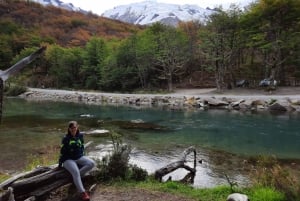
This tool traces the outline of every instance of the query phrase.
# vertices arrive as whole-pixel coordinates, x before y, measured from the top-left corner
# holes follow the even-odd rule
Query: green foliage
[[[258,185],[259,186],[268,187],[266,188],[276,189],[276,190],[281,192],[285,195],[288,200],[296,200],[300,198],[300,184],[298,180],[290,175],[288,170],[282,167],[279,163],[277,159],[273,157],[267,157],[261,156],[255,162],[256,166],[256,170],[252,178],[254,179],[254,183]],[[265,196],[268,196],[267,192]]]
[[[155,52],[154,65],[155,69],[159,74],[159,79],[167,81],[168,90],[171,91],[173,90],[173,85],[175,78],[183,73],[183,68],[187,62],[187,58],[189,57],[187,49],[188,45],[186,35],[178,29],[171,27],[161,25],[157,25],[159,29],[158,30],[156,41],[152,41],[157,43],[157,48],[158,48]]]
[[[5,70],[9,68],[11,63],[11,61],[13,57],[13,51],[11,46],[12,44],[11,38],[9,36],[5,35],[0,35],[0,68],[1,70]]]
[[[160,183],[155,180],[148,179],[146,182],[138,183],[134,185],[139,187],[153,190],[158,191],[168,192],[173,194],[182,195],[185,197],[197,200],[206,201],[222,201],[226,200],[227,196],[232,193],[230,186],[218,186],[211,188],[194,188],[190,186],[177,182],[172,181],[168,182]],[[254,187],[236,189],[236,192],[244,194],[248,196],[251,201],[284,201],[286,200],[283,194],[277,191],[272,188],[257,186],[252,186]]]
[[[7,174],[3,173],[0,172],[0,183],[1,183],[6,180],[10,178],[11,177]]]
[[[247,79],[254,82],[272,76],[282,85],[292,77],[298,77],[299,66],[300,40],[300,0],[260,0],[255,2],[245,10],[233,5],[226,11],[219,7],[213,15],[209,16],[206,24],[188,23],[182,24],[178,27],[169,27],[159,23],[141,29],[128,27],[123,24],[110,21],[95,20],[95,16],[90,15],[84,16],[77,13],[69,13],[50,9],[58,16],[50,17],[51,12],[35,12],[44,9],[34,4],[16,4],[12,2],[5,4],[3,10],[7,10],[6,6],[15,6],[17,9],[12,9],[0,19],[0,70],[6,69],[15,61],[29,52],[23,48],[30,50],[44,43],[50,44],[45,57],[30,65],[35,67],[34,76],[28,75],[28,83],[32,86],[40,86],[44,82],[46,87],[67,88],[83,88],[97,90],[130,92],[138,89],[149,90],[158,88],[172,90],[174,83],[178,83],[188,80],[196,70],[215,72],[216,86],[220,88],[231,87],[238,79]],[[110,36],[108,41],[106,32],[122,36],[117,39]],[[20,13],[28,13],[24,19],[20,17]],[[128,35],[128,29],[133,32]],[[125,35],[123,29],[127,30]]]
[[[284,194],[281,193],[273,189],[269,188],[258,187],[251,190],[250,193],[252,193],[250,200],[259,201],[282,201],[286,200]]]
[[[129,165],[129,159],[130,147],[122,144],[121,137],[117,132],[111,131],[111,137],[113,148],[113,150],[111,154],[104,157],[100,160],[96,162],[99,170],[96,176],[98,181],[103,182],[107,182],[115,180],[119,181],[124,180],[144,181],[148,175],[147,171],[135,165]]]
[[[261,0],[255,2],[250,8],[248,12],[243,17],[243,31],[246,35],[247,45],[257,51],[252,57],[251,61],[260,61],[260,70],[263,77],[267,77],[272,76],[281,81],[281,85],[285,82],[289,66],[288,65],[291,61],[295,61],[296,59],[294,52],[298,52],[299,48],[296,41],[299,41],[299,35],[300,27],[299,23],[300,15],[300,2],[297,0],[276,0],[272,1],[268,0]]]
[[[12,85],[6,89],[4,90],[6,90],[5,93],[7,96],[17,96],[21,94],[26,92],[27,90],[28,89],[24,86],[16,85]]]
[[[206,65],[209,69],[212,66],[214,70],[216,79],[216,85],[219,91],[222,91],[224,88],[233,86],[235,81],[233,78],[241,75],[236,75],[236,69],[240,69],[240,59],[242,58],[237,55],[242,56],[242,52],[244,47],[242,35],[240,34],[241,30],[240,21],[242,14],[241,10],[237,7],[233,6],[226,12],[221,9],[208,17],[208,25],[199,31],[200,36],[203,41],[200,45],[200,47],[202,50]]]
[[[45,154],[38,154],[40,155],[32,154],[28,155],[26,159],[27,160],[25,170],[32,170],[37,167],[40,166],[47,166],[53,164],[55,164],[57,161],[58,156],[59,158],[59,147],[55,146],[53,147],[49,147],[45,148],[44,153]]]
[[[136,181],[144,181],[146,180],[148,175],[147,171],[141,168],[136,165],[130,165],[130,170],[131,170],[129,174],[129,179]]]
[[[72,19],[71,22],[72,27],[75,28],[87,25],[88,23],[82,20],[78,19]]]
[[[84,55],[84,63],[82,68],[81,69],[81,74],[83,81],[85,84],[85,88],[92,89],[99,89],[98,83],[101,78],[102,77],[101,72],[104,67],[103,64],[108,55],[107,48],[105,41],[101,38],[97,37],[93,37],[86,45]]]
[[[46,61],[48,64],[49,73],[47,76],[51,77],[52,81],[52,85],[57,88],[76,88],[81,86],[83,81],[80,72],[83,65],[83,53],[84,51],[80,48],[63,48],[57,45],[51,45],[47,47],[46,56]],[[50,87],[52,86],[47,86]]]
[[[16,23],[11,20],[7,19],[1,19],[0,22],[0,28],[1,26],[0,34],[8,34],[6,35],[17,34],[20,30],[20,26],[16,24]]]
[[[101,76],[102,74],[101,80],[98,81],[99,85],[102,90],[112,91],[125,92],[129,92],[138,87],[139,86],[138,79],[136,72],[136,68],[131,66],[123,65],[122,64],[118,65],[118,59],[120,62],[120,58],[116,58],[115,56],[111,56],[113,57],[109,57],[106,61],[106,65],[101,69]]]

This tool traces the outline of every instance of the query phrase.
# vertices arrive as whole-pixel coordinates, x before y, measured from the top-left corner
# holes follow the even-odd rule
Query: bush
[[[129,146],[125,145],[122,145],[121,140],[121,136],[116,133],[113,131],[111,131],[111,135],[113,146],[113,150],[112,154],[104,157],[99,162],[98,160],[97,165],[99,169],[100,170],[96,176],[98,181],[102,181],[106,182],[111,181],[117,179],[126,180],[131,179],[129,180],[141,181],[145,180],[147,176],[148,175],[146,171],[141,168],[140,168],[135,165],[129,165],[129,154],[131,150]]]
[[[131,179],[135,181],[145,181],[148,175],[147,171],[141,168],[136,165],[132,165],[130,168],[130,175],[129,179]]]
[[[276,158],[272,157],[260,157],[256,163],[256,170],[254,174],[254,183],[255,183],[260,186],[274,188],[279,191],[284,193],[286,197],[289,201],[299,201],[300,195],[300,185],[298,180],[297,182],[297,179],[290,175],[289,171],[281,166]]]
[[[13,86],[11,86],[7,88],[5,94],[8,96],[17,96],[27,91],[27,88],[25,86],[15,85]]]

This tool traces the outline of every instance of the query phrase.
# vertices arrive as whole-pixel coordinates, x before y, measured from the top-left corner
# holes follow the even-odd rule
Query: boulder
[[[270,105],[268,109],[271,111],[286,112],[287,110],[287,108],[276,102],[277,103],[275,103],[271,105]]]
[[[247,195],[238,193],[232,193],[234,194],[230,194],[227,198],[226,201],[250,201]]]

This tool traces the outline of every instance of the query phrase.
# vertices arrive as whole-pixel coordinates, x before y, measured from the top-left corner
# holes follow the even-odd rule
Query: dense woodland
[[[280,85],[298,85],[300,80],[300,0],[258,0],[246,8],[242,8],[232,5],[229,10],[215,8],[216,12],[207,18],[206,22],[195,21],[182,23],[177,27],[171,27],[158,23],[148,26],[136,26],[98,16],[92,13],[84,14],[76,12],[72,12],[49,6],[47,7],[29,1],[13,0],[0,0],[0,70],[6,69],[41,46],[46,46],[47,50],[43,56],[28,66],[20,75],[9,80],[17,84],[36,87],[75,89],[90,89],[94,90],[128,92],[138,90],[166,89],[172,91],[174,87],[216,87],[220,90],[235,87],[235,83],[242,79],[248,79],[251,87],[257,87],[259,80],[266,78],[276,79]]]

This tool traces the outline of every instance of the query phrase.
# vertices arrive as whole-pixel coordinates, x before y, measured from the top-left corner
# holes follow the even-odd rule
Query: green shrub
[[[141,168],[136,165],[129,165],[129,154],[131,150],[129,146],[125,145],[123,145],[121,139],[121,135],[118,134],[112,130],[111,131],[111,138],[113,146],[113,151],[111,155],[108,155],[102,158],[102,160],[97,161],[97,165],[99,169],[99,171],[97,175],[96,176],[98,181],[102,181],[106,182],[116,180],[127,180],[142,181],[146,180],[146,179],[148,175],[147,171]]]
[[[289,201],[299,201],[300,199],[300,185],[298,180],[291,175],[287,169],[282,167],[276,158],[272,157],[261,157],[257,160],[256,165],[256,170],[253,176],[254,180],[254,183],[260,186],[265,187],[270,187],[272,190],[273,188],[278,191],[282,192]]]
[[[5,94],[8,96],[17,96],[27,91],[27,88],[25,86],[15,85],[13,86],[9,86],[11,87],[7,88]]]
[[[129,172],[130,175],[129,179],[136,181],[145,181],[148,175],[147,171],[141,168],[136,165],[131,165],[129,170],[130,174]]]

